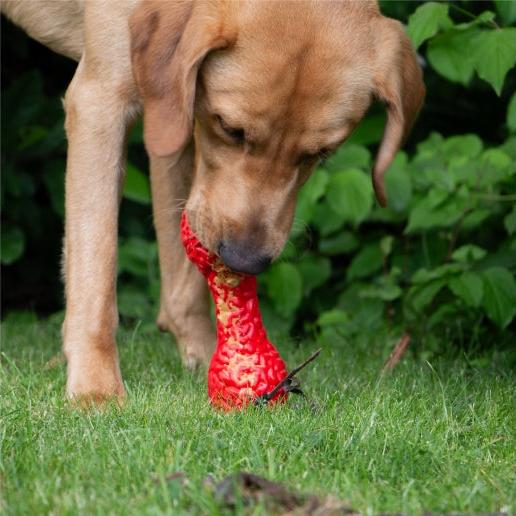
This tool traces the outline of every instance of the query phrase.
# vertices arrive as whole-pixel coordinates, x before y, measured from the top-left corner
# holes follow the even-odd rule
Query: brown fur
[[[175,332],[183,359],[190,366],[209,361],[215,337],[209,320],[206,290],[201,278],[185,257],[179,241],[178,199],[184,199],[192,225],[204,245],[215,251],[221,239],[234,239],[275,258],[280,253],[291,227],[297,193],[323,152],[328,153],[346,139],[363,116],[375,96],[387,104],[388,120],[372,176],[379,203],[386,204],[383,176],[416,117],[424,95],[423,81],[411,45],[400,24],[382,16],[373,1],[147,0],[80,0],[27,2],[3,0],[1,9],[34,37],[80,62],[65,99],[66,127],[69,143],[66,188],[65,264],[67,305],[63,336],[68,365],[67,395],[97,399],[124,394],[114,339],[117,323],[115,286],[116,268],[117,212],[123,178],[126,131],[143,107],[145,142],[150,156],[154,217],[158,237],[162,285],[159,327]],[[244,142],[226,132],[228,127],[245,131]]]

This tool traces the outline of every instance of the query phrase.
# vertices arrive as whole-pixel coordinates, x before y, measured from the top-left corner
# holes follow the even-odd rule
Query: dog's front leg
[[[158,239],[161,279],[160,311],[157,322],[160,329],[174,332],[183,362],[188,368],[194,368],[200,364],[208,364],[215,346],[215,336],[214,329],[209,317],[209,300],[207,288],[201,275],[193,264],[187,258],[181,242],[180,233],[180,215],[189,193],[193,170],[192,148],[188,148],[179,159],[159,158],[150,156],[152,193],[153,200],[154,220]]]
[[[69,144],[66,179],[66,215],[64,257],[64,270],[66,286],[66,315],[63,327],[64,349],[68,366],[67,393],[69,397],[98,401],[113,397],[124,397],[125,393],[119,366],[115,338],[118,319],[116,300],[117,238],[119,200],[125,165],[125,138],[131,104],[123,94],[123,85],[115,82],[102,82],[95,74],[87,73],[85,63],[81,62],[65,96],[66,130]]]

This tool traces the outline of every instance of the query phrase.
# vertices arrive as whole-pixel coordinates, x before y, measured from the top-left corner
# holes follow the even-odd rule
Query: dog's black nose
[[[234,241],[228,241],[221,241],[218,248],[218,253],[224,264],[234,271],[254,275],[261,273],[271,263],[271,256],[261,254],[251,247],[240,244]]]

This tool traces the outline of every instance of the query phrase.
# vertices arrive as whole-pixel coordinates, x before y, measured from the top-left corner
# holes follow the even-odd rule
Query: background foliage
[[[271,329],[316,335],[323,340],[392,328],[396,331],[409,330],[430,350],[436,347],[436,335],[457,344],[487,345],[513,336],[516,310],[516,75],[516,2],[381,2],[383,12],[404,22],[421,58],[428,90],[427,102],[405,150],[399,153],[386,178],[390,207],[381,210],[374,201],[369,172],[385,121],[382,106],[375,106],[347,143],[321,165],[300,193],[293,231],[281,259],[259,278],[265,320]],[[62,287],[59,281],[60,244],[62,236],[63,192],[66,147],[60,98],[73,74],[75,64],[49,52],[2,19],[2,292],[4,312],[33,309],[44,315],[62,309]],[[124,319],[151,322],[157,312],[159,273],[152,221],[146,159],[141,140],[141,126],[135,127],[130,140],[128,176],[121,210],[119,269],[119,309]]]

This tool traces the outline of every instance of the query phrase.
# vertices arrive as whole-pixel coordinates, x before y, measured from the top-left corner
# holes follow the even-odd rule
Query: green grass
[[[396,512],[410,513],[459,511],[464,512],[497,511],[516,512],[516,444],[515,379],[509,351],[492,352],[473,362],[466,357],[442,358],[427,362],[409,355],[390,376],[380,380],[377,374],[393,340],[366,337],[325,347],[318,361],[300,376],[308,393],[320,405],[317,412],[297,398],[276,409],[253,409],[234,414],[217,413],[207,404],[204,374],[192,375],[181,368],[177,353],[167,336],[139,329],[119,332],[121,362],[129,397],[126,408],[84,412],[71,410],[63,399],[65,366],[48,367],[47,361],[59,351],[59,330],[56,323],[6,323],[2,327],[1,418],[1,511],[11,514],[98,514],[223,513],[220,506],[201,481],[210,473],[217,479],[242,469],[282,482],[298,491],[337,495],[361,513]],[[314,342],[284,343],[279,347],[290,365],[300,362],[316,347]],[[190,481],[185,485],[165,479],[176,471],[184,471]]]

